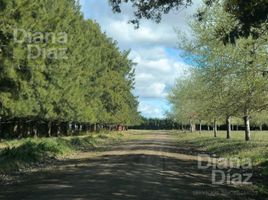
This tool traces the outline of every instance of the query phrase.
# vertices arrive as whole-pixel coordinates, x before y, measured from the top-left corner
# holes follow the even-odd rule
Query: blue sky
[[[81,8],[85,18],[89,18],[94,20],[99,23],[103,31],[110,37],[117,41],[121,50],[126,50],[131,49],[130,58],[138,64],[135,68],[136,72],[136,81],[134,94],[139,97],[139,111],[146,117],[164,118],[165,112],[170,109],[169,103],[166,99],[168,92],[175,82],[176,78],[184,75],[189,66],[180,55],[180,51],[177,47],[178,38],[175,32],[175,28],[187,33],[189,30],[186,18],[189,18],[194,11],[196,6],[193,7],[178,13],[173,12],[165,16],[160,24],[156,24],[150,21],[141,21],[140,28],[136,30],[128,21],[132,16],[133,11],[130,5],[125,5],[120,14],[114,14],[108,4],[108,0],[80,0]]]

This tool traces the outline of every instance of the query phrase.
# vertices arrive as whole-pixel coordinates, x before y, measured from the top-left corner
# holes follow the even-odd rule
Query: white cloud
[[[156,24],[152,24],[148,26],[142,26],[138,29],[134,30],[133,25],[129,24],[127,19],[115,20],[111,19],[107,21],[107,26],[106,30],[108,34],[112,37],[117,39],[122,44],[127,44],[132,47],[139,47],[141,43],[143,46],[158,45],[166,45],[171,47],[175,47],[176,46],[176,42],[177,36],[172,26],[168,27],[158,26]]]
[[[139,109],[145,116],[146,117],[150,117],[154,116],[156,118],[162,118],[163,116],[163,111],[159,107],[151,105],[152,104],[144,103],[142,102],[139,107]]]
[[[147,83],[147,87],[146,85],[138,86],[137,89],[139,91],[139,95],[142,97],[159,98],[165,98],[167,94],[165,91],[166,87],[166,84],[164,83],[158,82],[154,82],[152,83]]]
[[[156,48],[148,49],[148,51],[145,49],[140,49],[131,54],[134,61],[138,63],[136,67],[136,87],[135,94],[141,97],[147,97],[162,98],[166,97],[168,89],[174,85],[176,78],[185,74],[185,72],[189,66],[182,61],[178,59],[173,58],[165,52],[164,46],[163,48],[158,47]]]
[[[136,74],[136,81],[139,82],[146,82],[154,80],[155,78],[152,74],[146,73],[138,73],[140,74]]]

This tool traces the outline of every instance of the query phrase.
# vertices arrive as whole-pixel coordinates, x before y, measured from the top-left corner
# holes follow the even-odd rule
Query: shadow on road
[[[240,188],[227,185],[215,185],[211,184],[211,169],[202,170],[198,169],[196,160],[187,157],[173,156],[177,153],[189,153],[185,147],[177,147],[172,141],[157,139],[157,135],[155,140],[146,140],[126,142],[117,146],[112,147],[109,151],[100,150],[101,154],[91,157],[86,154],[82,156],[58,163],[58,168],[47,172],[39,172],[31,174],[23,179],[21,183],[11,185],[1,186],[0,191],[0,199],[29,199],[33,200],[52,199],[73,199],[108,200],[124,200],[128,199],[143,200],[168,200],[213,199],[257,199],[253,193],[248,193]]]

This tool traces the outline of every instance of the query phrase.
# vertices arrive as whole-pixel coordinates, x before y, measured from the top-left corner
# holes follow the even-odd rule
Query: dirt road
[[[259,199],[252,194],[238,187],[227,185],[215,185],[211,183],[211,169],[198,169],[196,155],[201,152],[190,147],[178,146],[173,136],[167,132],[161,132],[147,133],[139,139],[125,141],[119,144],[108,147],[99,147],[96,152],[87,152],[76,155],[66,161],[59,162],[53,170],[33,173],[24,177],[21,182],[11,185],[1,186],[0,191],[0,199],[14,199],[45,200],[62,199],[66,200],[71,199],[82,200],[86,199],[93,200],[124,200],[128,199],[143,200],[178,200],[205,199]]]

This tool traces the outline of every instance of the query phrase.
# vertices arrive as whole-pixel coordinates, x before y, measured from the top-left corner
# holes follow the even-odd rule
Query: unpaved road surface
[[[86,152],[75,155],[69,159],[58,163],[54,168],[43,172],[39,172],[31,173],[23,177],[19,183],[0,186],[0,199],[28,200],[48,200],[61,199],[66,200],[70,199],[83,200],[87,199],[92,200],[164,200],[221,199],[262,199],[254,193],[237,186],[229,185],[218,185],[212,184],[211,177],[211,169],[198,169],[197,158],[198,151],[185,146],[178,146],[173,135],[163,131],[153,132],[138,133],[133,134],[144,134],[136,139],[128,140],[112,146],[98,148],[96,152]]]

